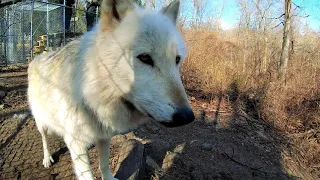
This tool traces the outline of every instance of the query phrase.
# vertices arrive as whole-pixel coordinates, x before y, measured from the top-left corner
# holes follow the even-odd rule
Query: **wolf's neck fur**
[[[108,65],[104,57],[100,57],[96,52],[86,52],[85,58],[82,59],[84,68],[82,74],[78,74],[83,77],[83,83],[90,84],[88,89],[83,89],[83,97],[85,102],[91,109],[95,110],[98,120],[107,127],[113,127],[115,132],[125,132],[133,128],[146,121],[147,117],[136,109],[132,103],[127,101],[123,99],[124,93],[120,88],[115,81],[116,81],[113,77],[110,69],[108,69]],[[95,39],[88,39],[96,36],[94,35],[95,31],[89,33],[83,38],[82,43],[89,43],[96,48],[90,48],[99,50],[98,49],[103,37],[98,37]],[[88,61],[88,59],[92,59],[94,61]]]

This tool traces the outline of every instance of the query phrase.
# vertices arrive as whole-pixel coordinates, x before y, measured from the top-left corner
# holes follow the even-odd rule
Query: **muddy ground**
[[[156,162],[156,164],[146,166],[144,179],[166,179],[170,180],[207,179],[221,179],[225,180],[242,179],[320,179],[318,175],[309,173],[304,167],[300,167],[295,159],[290,157],[290,149],[288,141],[285,137],[275,131],[271,126],[253,118],[238,107],[237,103],[232,103],[226,98],[207,100],[199,93],[188,90],[190,100],[196,115],[196,122],[183,127],[168,129],[154,122],[149,122],[133,132],[113,138],[110,162],[111,168],[114,172],[121,151],[120,146],[127,139],[137,139],[145,145],[145,153],[148,160]],[[62,140],[53,138],[50,139],[50,146],[55,162],[52,167],[45,169],[42,165],[42,146],[41,137],[36,128],[35,123],[28,109],[26,93],[27,83],[26,65],[15,68],[2,68],[0,72],[0,91],[6,92],[0,98],[0,179],[75,179],[69,152]],[[89,152],[94,173],[99,180],[101,175],[98,171],[98,162],[96,148],[92,147]]]

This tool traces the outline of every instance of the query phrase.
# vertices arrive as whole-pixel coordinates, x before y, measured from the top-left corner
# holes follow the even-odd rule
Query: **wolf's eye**
[[[176,56],[176,64],[180,64],[179,63],[181,59],[181,57],[180,56]]]
[[[140,61],[144,63],[152,66],[153,68],[154,64],[152,58],[150,57],[151,56],[145,53],[142,54],[138,55],[137,57]]]

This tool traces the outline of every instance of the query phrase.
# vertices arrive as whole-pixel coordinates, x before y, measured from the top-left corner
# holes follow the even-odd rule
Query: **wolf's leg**
[[[118,180],[112,176],[109,166],[109,162],[110,148],[110,143],[111,139],[109,138],[107,139],[99,140],[96,145],[99,155],[100,170],[102,174],[102,180]]]
[[[73,162],[76,175],[78,180],[92,180],[94,179],[90,165],[89,157],[87,148],[85,144],[76,139],[70,135],[66,135],[64,138],[65,141],[70,152],[71,156]]]
[[[44,167],[47,168],[51,166],[51,162],[52,163],[54,162],[50,153],[48,145],[48,138],[47,140],[48,135],[47,134],[48,128],[43,126],[38,123],[37,126],[40,133],[42,137],[43,147],[43,151],[44,155],[43,162]]]

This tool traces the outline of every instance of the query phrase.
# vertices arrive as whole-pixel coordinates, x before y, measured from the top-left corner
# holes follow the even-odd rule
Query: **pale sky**
[[[221,16],[220,22],[223,29],[230,29],[236,26],[239,20],[240,14],[238,4],[238,0],[207,0],[206,12],[206,16],[216,16],[220,14]],[[295,11],[302,16],[310,15],[306,18],[301,18],[301,20],[304,24],[303,25],[307,23],[312,29],[316,31],[320,31],[320,0],[293,0],[294,4],[301,6],[301,9]],[[188,17],[192,17],[191,13],[193,4],[193,0],[181,0],[185,10],[189,12],[181,12],[184,13],[189,14]],[[285,1],[281,0],[274,5],[274,9],[276,9],[276,14],[274,14],[274,17],[277,17],[281,15],[284,4],[281,4]],[[224,3],[224,8],[222,14],[221,11]],[[293,5],[293,9],[297,6]]]

